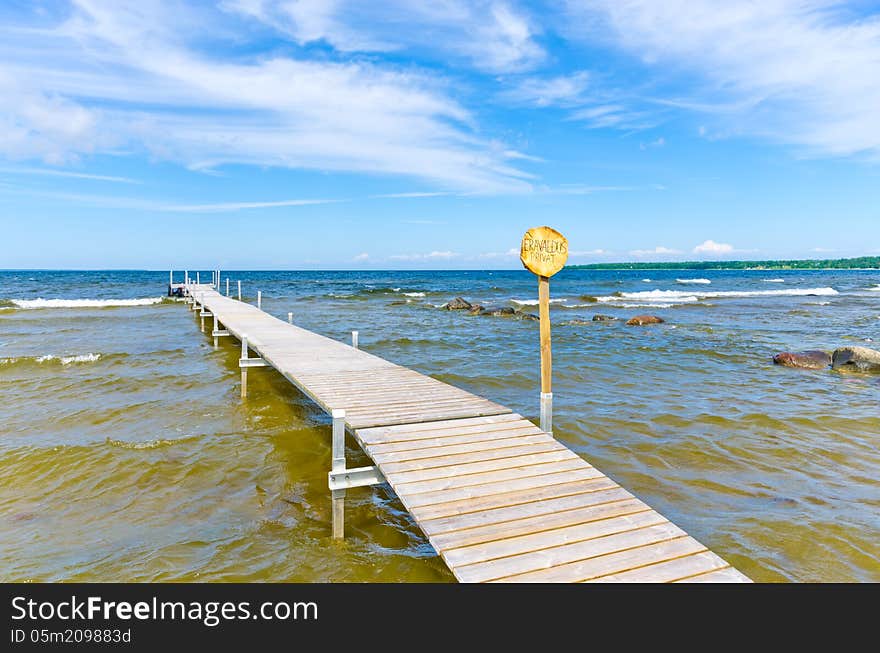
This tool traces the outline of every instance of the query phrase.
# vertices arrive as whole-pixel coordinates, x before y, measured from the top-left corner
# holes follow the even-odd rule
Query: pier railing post
[[[293,314],[292,312],[288,312],[287,315],[288,319],[288,323],[291,324],[293,323]]]
[[[346,467],[345,450],[345,410],[335,409],[332,413],[332,452],[331,471],[336,472],[344,471]],[[336,539],[344,538],[344,505],[346,493],[346,489],[335,489],[331,491],[332,511],[332,537]]]
[[[220,329],[220,323],[218,318],[215,313],[213,316],[213,333],[215,334],[213,340],[214,345],[214,349],[218,349],[219,345],[219,339],[216,334]]]
[[[200,285],[200,274],[197,270],[196,277],[196,285]]]
[[[247,397],[247,367],[240,364],[241,370],[241,398],[243,399]],[[242,333],[241,340],[241,359],[244,360],[248,358],[248,339],[246,335]]]
[[[547,433],[552,435],[552,400],[553,396],[552,392],[542,392],[540,396],[540,428]]]
[[[359,332],[355,330],[354,329],[351,333],[352,339],[352,346],[355,350],[359,348]]]
[[[257,295],[257,308],[260,309],[261,309],[261,303],[262,295],[261,291],[258,290]]]
[[[242,297],[241,288],[241,280],[237,280],[237,285],[238,301],[241,301]]]
[[[226,279],[226,296],[229,297],[230,295],[229,281],[230,281],[228,277]]]

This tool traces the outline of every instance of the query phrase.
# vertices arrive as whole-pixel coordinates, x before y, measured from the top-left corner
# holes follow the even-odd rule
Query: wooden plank
[[[447,430],[461,427],[476,426],[505,422],[523,420],[521,415],[512,412],[500,416],[467,418],[414,425],[409,425],[405,427],[397,426],[375,427],[364,429],[358,434],[366,442],[372,442],[374,436],[382,436],[389,434],[404,432],[409,433],[414,433],[425,431]]]
[[[603,583],[618,582],[673,582],[681,579],[711,571],[724,568],[730,565],[709,550],[662,562],[658,562],[621,572],[609,574],[586,581]]]
[[[518,444],[516,439],[500,441],[508,446],[483,448],[480,444],[460,445],[471,449],[458,454],[454,453],[443,455],[437,455],[436,449],[431,450],[430,456],[417,456],[419,452],[406,452],[373,457],[374,462],[382,465],[383,470],[389,473],[444,467],[473,462],[483,462],[494,460],[510,459],[531,454],[557,451],[565,447],[543,436],[532,436],[537,442],[522,444]],[[388,455],[395,456],[411,456],[416,455],[416,459],[394,460],[388,460]],[[489,445],[494,444],[493,440],[489,441]]]
[[[460,436],[464,439],[450,438],[453,442],[439,446],[408,448],[406,443],[395,443],[387,446],[392,448],[372,447],[364,446],[365,450],[376,463],[390,463],[412,461],[471,453],[487,453],[497,450],[533,445],[544,444],[549,437],[543,432],[523,429],[508,432],[510,437],[474,440],[474,436]]]
[[[577,561],[581,561],[607,554],[667,540],[686,535],[683,531],[669,522],[659,524],[603,537],[552,547],[499,559],[495,559],[462,566],[451,566],[452,571],[463,582],[482,582],[549,569]],[[568,577],[568,582],[575,580]]]
[[[419,520],[419,525],[429,537],[441,534],[457,532],[464,536],[472,529],[479,528],[492,529],[497,525],[503,528],[520,520],[534,517],[544,518],[555,512],[563,512],[577,508],[586,509],[595,506],[626,500],[636,500],[629,492],[617,486],[607,478],[603,478],[604,483],[592,481],[561,485],[520,494],[515,503],[498,507],[484,508],[474,512],[455,514],[445,517],[437,517]]]
[[[604,476],[596,470],[585,467],[576,467],[555,473],[545,474],[510,480],[502,484],[498,483],[492,483],[414,494],[397,492],[405,506],[412,512],[412,508],[467,499],[497,495],[506,495],[513,492],[562,483],[599,478]]]
[[[521,418],[513,420],[508,418],[511,413],[491,416],[496,422],[482,425],[425,429],[418,428],[426,424],[415,424],[397,427],[399,429],[393,431],[387,428],[382,432],[365,433],[376,430],[372,429],[359,429],[358,436],[365,444],[372,446],[403,442],[410,442],[420,440],[431,440],[446,437],[465,435],[484,435],[500,431],[523,428],[538,428],[533,424]],[[488,415],[485,419],[491,419]]]
[[[598,472],[585,478],[573,479],[566,475],[547,483],[534,485],[514,491],[491,495],[468,497],[418,505],[414,501],[406,506],[420,524],[427,525],[427,521],[470,515],[479,520],[486,510],[509,507],[514,508],[543,499],[574,495],[595,491],[618,488],[617,484]],[[537,477],[544,481],[548,477]]]
[[[453,478],[461,479],[469,484],[478,484],[469,482],[483,473],[503,472],[509,470],[529,469],[544,464],[570,460],[575,454],[563,447],[559,447],[548,450],[513,457],[495,458],[490,458],[473,462],[468,462],[402,470],[388,470],[383,466],[383,473],[392,478],[395,485],[409,484],[418,481],[429,481]]]
[[[394,486],[399,494],[404,494],[410,497],[420,494],[452,489],[484,485],[492,485],[497,493],[504,492],[506,482],[529,477],[575,470],[588,469],[576,455],[569,451],[556,453],[548,460],[535,464],[504,468],[496,471],[473,473],[432,478],[436,472],[431,470],[388,475],[388,479]],[[401,476],[406,480],[400,481]]]
[[[651,509],[641,511],[601,520],[582,523],[554,529],[528,533],[523,535],[452,549],[444,549],[444,557],[449,565],[456,569],[461,565],[473,565],[533,552],[540,555],[542,551],[549,551],[557,549],[561,546],[567,546],[625,533],[636,532],[641,529],[670,523]],[[518,568],[524,568],[528,563],[520,559]]]
[[[510,521],[491,523],[431,536],[431,544],[440,550],[445,550],[489,542],[497,540],[591,522],[651,510],[648,506],[636,499],[625,499],[591,506],[584,506],[579,503],[577,508],[567,510],[556,508],[542,514]]]
[[[714,571],[680,580],[674,582],[687,583],[731,583],[750,582],[748,578],[740,572],[732,567],[727,568]]]
[[[606,551],[598,555],[593,555],[563,564],[550,565],[528,572],[496,579],[502,582],[581,582],[656,562],[667,560],[705,551],[705,546],[688,536],[681,534],[676,537],[667,538],[652,542],[647,542],[642,546],[622,547],[618,550]]]

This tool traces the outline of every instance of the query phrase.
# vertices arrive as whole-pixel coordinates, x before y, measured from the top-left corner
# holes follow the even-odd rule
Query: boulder
[[[493,308],[485,308],[482,313],[494,316],[512,316],[517,312],[511,307],[495,307]]]
[[[519,313],[520,319],[524,320],[535,321],[540,321],[540,320],[539,316],[529,313]]]
[[[825,351],[815,350],[810,350],[795,353],[789,352],[782,352],[773,356],[773,362],[778,365],[789,367],[807,369],[823,369],[831,365],[832,359],[831,355]]]
[[[870,372],[880,373],[880,351],[860,346],[837,348],[833,353],[832,360],[832,368],[841,371]]]
[[[595,322],[616,321],[618,318],[612,316],[601,314],[594,314],[591,321]]]
[[[472,305],[468,312],[471,315],[478,315],[484,313],[485,309],[482,305],[476,304]]]
[[[460,297],[456,297],[445,305],[446,310],[468,310],[472,308],[472,304]]]
[[[638,326],[656,324],[664,323],[666,321],[659,317],[651,315],[639,315],[629,319],[626,323],[627,326]]]
[[[580,295],[580,300],[589,303],[596,303],[598,302],[598,298],[594,296],[590,295],[582,295],[581,297]]]

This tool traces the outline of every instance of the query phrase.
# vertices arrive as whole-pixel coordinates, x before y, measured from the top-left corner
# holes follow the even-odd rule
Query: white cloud
[[[209,169],[229,163],[412,176],[449,188],[484,193],[528,190],[527,175],[511,166],[496,142],[477,135],[478,128],[470,112],[448,96],[444,80],[426,72],[361,61],[341,63],[271,53],[221,58],[216,47],[207,55],[200,45],[205,38],[246,40],[238,14],[219,14],[202,5],[180,5],[160,0],[127,5],[99,0],[77,0],[67,21],[38,31],[40,48],[34,48],[36,33],[0,25],[0,154],[13,159],[40,159],[57,165],[94,153],[118,153],[147,150],[153,158],[179,162],[193,169]],[[249,3],[258,10],[263,3]]]
[[[413,261],[446,260],[458,257],[460,255],[451,251],[433,251],[426,254],[406,254],[392,255],[388,257],[390,260]]]
[[[501,94],[502,98],[511,102],[534,105],[539,107],[556,106],[573,106],[584,101],[584,93],[589,84],[590,76],[587,71],[580,71],[573,74],[548,78],[530,77],[519,80],[513,88],[505,91]]]
[[[368,261],[370,257],[368,253],[364,252],[355,256],[352,261],[359,262],[364,262]]]
[[[664,137],[659,137],[652,141],[645,143],[640,143],[640,149],[644,150],[652,148],[657,148],[665,146],[666,142]]]
[[[607,256],[613,253],[609,251],[604,249],[599,248],[599,249],[588,250],[582,251],[569,251],[569,257],[599,256]]]
[[[101,175],[75,172],[71,171],[40,168],[0,168],[0,173],[19,175],[53,176],[71,178],[118,183],[140,184],[140,181],[126,177]]]
[[[836,0],[773,0],[725,3],[714,0],[597,0],[588,4],[569,0],[566,28],[571,37],[595,44],[615,44],[661,74],[664,81],[680,81],[675,74],[690,75],[690,92],[681,97],[664,98],[666,105],[703,113],[715,119],[717,132],[755,135],[804,147],[820,155],[850,155],[861,153],[880,159],[880,74],[880,15],[858,16],[858,10]],[[681,90],[686,85],[678,83],[671,87]],[[701,122],[701,135],[707,130]]]
[[[444,0],[440,2],[413,2],[409,0],[386,0],[381,3],[367,3],[360,0],[295,0],[282,2],[267,0],[240,0],[222,4],[227,11],[239,13],[261,21],[303,45],[322,40],[340,52],[378,52],[413,50],[436,54],[440,59],[464,59],[475,68],[492,73],[528,70],[543,60],[547,55],[535,39],[537,29],[528,15],[500,0],[488,1]]]
[[[653,249],[647,250],[631,250],[629,254],[636,257],[642,257],[655,255],[664,256],[682,254],[680,250],[671,249],[663,246],[658,246]]]
[[[511,248],[505,252],[489,252],[480,254],[477,258],[486,258],[490,259],[501,258],[509,258],[518,257],[520,254],[520,250],[517,248]]]
[[[729,244],[716,242],[710,239],[694,247],[693,253],[698,254],[720,255],[734,252],[733,246]]]

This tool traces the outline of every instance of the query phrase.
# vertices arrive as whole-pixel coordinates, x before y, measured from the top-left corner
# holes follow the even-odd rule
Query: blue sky
[[[287,269],[516,268],[518,242],[526,228],[548,223],[569,237],[572,262],[856,256],[880,252],[880,3],[867,1],[769,0],[759,3],[712,0],[480,1],[227,0],[214,2],[76,0],[47,2],[7,0],[0,5],[0,220],[3,236],[1,268],[205,267]]]

